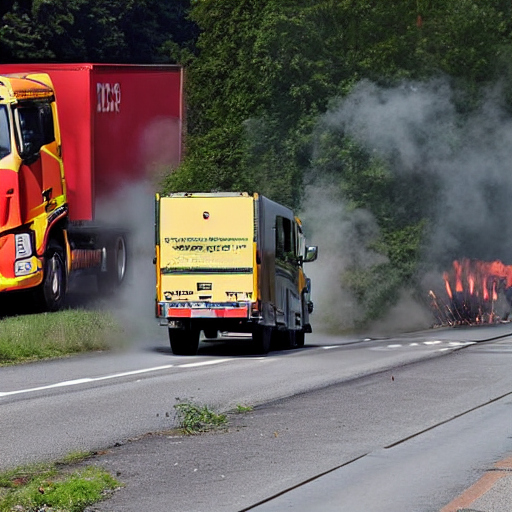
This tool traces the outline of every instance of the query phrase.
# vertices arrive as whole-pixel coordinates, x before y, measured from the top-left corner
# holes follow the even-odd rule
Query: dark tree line
[[[111,0],[107,1],[85,0],[12,0],[2,3],[0,14],[1,18],[0,35],[0,53],[2,62],[17,62],[30,61],[147,63],[168,62],[176,58],[177,49],[193,46],[198,33],[197,26],[188,20],[191,0]]]

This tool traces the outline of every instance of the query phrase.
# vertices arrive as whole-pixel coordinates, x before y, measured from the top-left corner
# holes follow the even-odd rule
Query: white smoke
[[[101,225],[112,228],[122,228],[126,232],[127,254],[127,272],[124,280],[119,289],[111,295],[103,297],[97,291],[94,278],[86,277],[79,279],[78,284],[74,286],[74,302],[80,305],[107,310],[113,313],[123,329],[126,344],[151,345],[160,344],[165,338],[165,331],[159,327],[155,314],[156,278],[153,260],[155,253],[154,216],[154,201],[156,185],[148,181],[129,184],[120,187],[116,194],[96,202],[96,219]],[[80,291],[87,291],[85,295],[80,296]]]
[[[428,83],[405,83],[397,87],[384,88],[366,81],[359,83],[349,95],[323,117],[321,124],[329,129],[349,136],[372,155],[384,160],[397,178],[417,176],[437,184],[436,192],[427,205],[431,235],[425,248],[424,258],[426,270],[442,268],[454,259],[464,257],[488,260],[500,259],[507,264],[512,264],[512,228],[509,211],[512,194],[512,173],[509,168],[512,157],[512,120],[502,107],[499,88],[489,90],[477,110],[459,109],[461,99],[446,80],[435,80]],[[331,311],[339,311],[337,324],[341,328],[350,327],[360,314],[349,293],[343,289],[339,277],[346,265],[358,252],[364,259],[368,253],[368,239],[346,236],[352,229],[346,227],[360,224],[361,211],[347,211],[338,197],[326,202],[325,197],[331,195],[332,186],[315,193],[316,199],[306,203],[305,217],[322,219],[313,234],[319,241],[319,260],[310,273],[319,272],[313,283],[313,291],[321,285],[321,295],[333,304]],[[386,325],[404,329],[410,328],[406,319],[416,319],[413,323],[424,327],[429,323],[423,305],[415,303],[408,292],[404,291],[406,299],[392,313],[392,320]],[[374,226],[370,213],[366,212],[366,219]]]
[[[434,230],[429,251],[430,261],[439,261],[448,254],[452,256],[462,255],[481,259],[500,258],[512,260],[512,235],[508,212],[512,188],[512,174],[509,169],[512,153],[512,120],[505,114],[500,102],[499,89],[490,90],[476,111],[461,116],[455,106],[456,94],[445,80],[438,80],[420,84],[409,83],[393,88],[385,89],[368,82],[361,82],[345,100],[325,117],[327,124],[342,130],[371,152],[380,156],[389,163],[391,171],[401,175],[420,172],[441,184],[436,202],[431,208],[436,212]]]
[[[321,331],[338,332],[352,328],[362,319],[363,313],[356,299],[348,289],[343,286],[342,279],[345,272],[356,264],[361,268],[368,268],[374,265],[386,262],[386,258],[368,247],[378,234],[378,228],[374,218],[369,212],[361,209],[350,211],[325,187],[309,186],[306,191],[301,217],[309,235],[308,244],[319,246],[319,256],[317,261],[306,265],[305,271],[312,282],[312,297],[315,307],[312,321]]]

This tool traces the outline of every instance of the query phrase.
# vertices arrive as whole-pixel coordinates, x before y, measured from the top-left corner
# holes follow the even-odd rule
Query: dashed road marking
[[[427,340],[429,341],[418,342],[389,344],[384,346],[377,346],[369,347],[369,350],[380,351],[404,349],[415,348],[434,348],[439,351],[447,351],[469,345],[475,344],[477,342],[469,341],[465,342],[459,341]]]

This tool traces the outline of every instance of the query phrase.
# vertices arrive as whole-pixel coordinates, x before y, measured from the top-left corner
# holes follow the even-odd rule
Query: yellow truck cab
[[[206,338],[215,339],[218,332],[251,333],[258,352],[267,353],[270,349],[271,339],[278,337],[290,348],[304,346],[305,333],[311,332],[309,316],[313,309],[310,297],[310,282],[303,271],[303,263],[316,260],[318,247],[307,246],[300,221],[290,209],[257,194],[237,193],[176,193],[164,197],[156,196],[155,228],[156,236],[156,286],[157,316],[168,329],[172,351],[176,354],[191,355],[197,352],[201,330]]]

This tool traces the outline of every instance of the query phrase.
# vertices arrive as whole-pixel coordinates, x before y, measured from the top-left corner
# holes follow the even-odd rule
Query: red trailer
[[[156,169],[169,169],[176,166],[181,158],[183,110],[183,70],[180,66],[163,65],[60,64],[1,64],[0,69],[0,143],[5,147],[0,156],[0,292],[34,290],[36,299],[48,310],[60,307],[71,271],[87,269],[97,274],[99,285],[111,286],[122,281],[126,271],[126,237],[124,231],[111,225],[103,229],[97,218],[98,203],[107,201],[126,184],[144,180]]]

